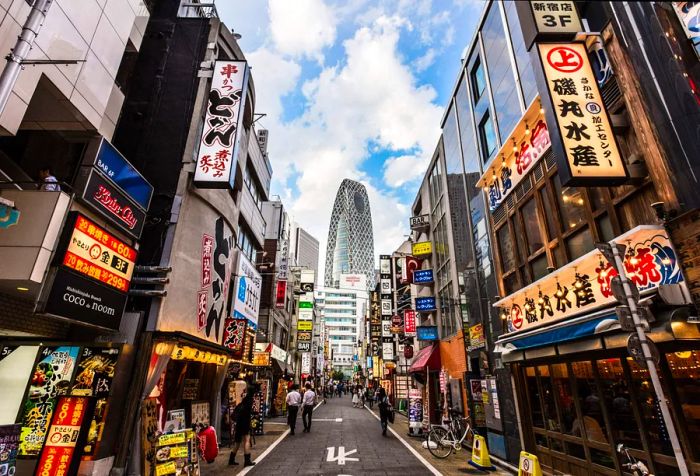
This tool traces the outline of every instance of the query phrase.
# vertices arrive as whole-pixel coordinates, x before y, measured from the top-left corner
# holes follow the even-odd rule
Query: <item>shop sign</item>
[[[558,168],[563,186],[573,186],[592,185],[599,186],[620,184],[626,180],[627,172],[617,144],[610,120],[598,86],[597,80],[589,59],[585,44],[581,43],[539,43],[537,47],[546,85],[547,97],[543,99],[547,121],[553,128],[550,132],[553,151],[559,162]]]
[[[193,426],[197,423],[202,423],[208,425],[210,422],[210,406],[209,402],[205,401],[199,402],[191,402],[191,419]]]
[[[420,341],[433,341],[439,339],[438,334],[437,326],[417,326],[417,339]]]
[[[94,396],[100,398],[105,398],[109,396],[119,355],[119,348],[84,347],[81,357],[78,363],[76,376],[70,393],[73,395],[86,396]]]
[[[426,256],[430,256],[432,253],[432,242],[428,241],[426,242],[420,242],[412,244],[412,255],[417,257]]]
[[[199,379],[186,378],[183,383],[182,400],[195,400],[199,398]]]
[[[0,428],[0,473],[9,476],[16,474],[16,461],[19,447],[21,427],[19,424],[1,425]]]
[[[406,284],[414,282],[414,274],[416,270],[419,270],[422,264],[423,260],[417,258],[412,256],[406,256],[405,258],[403,267],[401,269],[401,275],[400,279],[402,284]]]
[[[305,320],[298,320],[297,326],[297,330],[305,331],[309,331],[313,329],[313,321]]]
[[[253,355],[253,363],[252,361],[253,366],[265,367],[270,366],[270,353],[268,352],[255,351]]]
[[[313,302],[311,301],[305,301],[300,299],[299,302],[299,309],[313,309]]]
[[[612,288],[612,280],[618,273],[598,250],[594,250],[541,279],[495,303],[494,306],[500,308],[501,317],[506,320],[509,332],[513,333],[529,330],[617,304]],[[642,294],[648,294],[662,285],[673,284],[685,284],[678,261],[678,257],[664,229],[658,226],[642,225],[618,237],[611,242],[626,246],[624,266],[627,277],[634,283]]]
[[[201,288],[208,288],[212,282],[212,276],[213,252],[215,244],[213,237],[207,234],[202,234],[201,261]]]
[[[287,352],[274,344],[271,344],[271,352],[270,350],[271,357],[281,362],[285,362],[287,356]]]
[[[397,334],[402,333],[404,328],[403,329],[404,324],[403,319],[400,315],[394,315],[391,319],[391,333]]]
[[[381,316],[391,316],[392,314],[392,300],[390,299],[382,299],[381,302]]]
[[[382,323],[382,337],[389,337],[389,339],[392,335],[391,330],[391,320],[383,320]]]
[[[236,359],[240,359],[243,351],[246,328],[247,323],[246,319],[235,319],[228,316],[224,327],[223,346],[232,351]]]
[[[311,354],[309,353],[304,353],[302,354],[301,365],[301,373],[310,374],[311,370]]]
[[[235,318],[245,318],[257,326],[260,300],[262,278],[254,266],[242,252],[238,253],[238,266],[236,276],[233,314]]]
[[[301,342],[311,342],[312,338],[312,332],[310,331],[297,331],[297,340]]]
[[[404,310],[404,332],[406,336],[415,336],[416,332],[416,314],[414,310]]]
[[[281,280],[276,282],[276,290],[275,307],[279,309],[286,306],[287,282],[286,280]]]
[[[685,32],[689,39],[694,40],[700,37],[700,4],[696,1],[682,1],[678,2],[671,2],[680,21],[684,28]]]
[[[392,290],[391,278],[381,278],[380,281],[380,290],[381,294],[391,294]]]
[[[300,309],[298,312],[298,320],[307,321],[313,321],[313,310],[311,309]]]
[[[423,230],[429,228],[430,224],[429,215],[426,214],[422,215],[410,217],[410,230]]]
[[[50,476],[61,476],[69,474],[76,474],[80,459],[81,451],[90,421],[86,416],[94,407],[94,400],[89,397],[71,396],[60,396],[40,455],[35,474]]]
[[[87,165],[93,166],[123,191],[132,199],[140,205],[144,210],[148,210],[152,196],[154,188],[114,146],[107,139],[101,138],[97,151],[93,158],[89,159]]]
[[[89,176],[81,196],[82,200],[92,208],[105,217],[113,224],[134,238],[139,239],[144,227],[146,215],[145,211],[124,193],[95,170],[90,170]]]
[[[122,292],[127,292],[134,268],[137,254],[136,250],[116,238],[84,216],[74,212],[69,220],[74,220],[68,229],[71,233],[67,241],[66,248],[63,254],[62,265],[70,269]]]
[[[311,343],[309,342],[304,342],[298,341],[297,344],[297,351],[302,352],[310,352],[311,348]]]
[[[434,281],[433,269],[418,269],[413,272],[413,284],[426,284],[435,282]]]
[[[301,270],[300,275],[300,289],[302,293],[310,293],[310,301],[313,301],[313,295],[315,280],[315,274],[314,270]]]
[[[408,391],[408,407],[409,426],[412,428],[419,428],[421,425],[423,417],[423,410],[422,393],[421,389],[411,388]]]
[[[390,274],[391,272],[391,256],[389,255],[380,255],[379,260],[380,270],[380,274]]]
[[[431,296],[429,297],[417,297],[415,300],[416,310],[419,312],[431,312],[436,310],[436,302],[435,297]]]
[[[584,30],[573,0],[546,0],[540,1],[539,0],[516,2],[517,11],[526,47],[530,48],[533,42],[540,41],[573,40],[576,34]]]
[[[393,342],[386,342],[382,343],[382,359],[385,361],[389,361],[394,359],[394,346]]]
[[[485,338],[483,326],[482,324],[478,324],[469,327],[469,343],[468,350],[470,351],[478,349],[485,347]]]
[[[58,268],[56,272],[49,294],[41,312],[110,329],[118,329],[126,303],[127,295],[70,272],[64,269]]]
[[[238,126],[245,109],[249,71],[246,61],[215,61],[213,75],[199,148],[193,184],[200,188],[226,188],[233,189],[235,176],[235,168],[244,128]]]

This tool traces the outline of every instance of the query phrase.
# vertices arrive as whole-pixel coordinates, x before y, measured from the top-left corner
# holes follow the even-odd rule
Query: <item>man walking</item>
[[[304,432],[310,432],[312,420],[312,415],[316,397],[315,393],[312,389],[310,382],[306,382],[306,390],[303,396],[303,405],[302,416],[304,427]]]
[[[288,425],[290,428],[290,434],[293,435],[295,434],[295,430],[296,422],[297,417],[299,408],[302,402],[302,397],[298,390],[298,385],[294,384],[291,391],[288,394],[286,400],[288,411]]]

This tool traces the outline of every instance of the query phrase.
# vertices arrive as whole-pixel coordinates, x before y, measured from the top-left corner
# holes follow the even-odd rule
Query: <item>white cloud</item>
[[[256,112],[268,114],[273,117],[280,117],[283,111],[282,102],[282,97],[289,92],[293,91],[299,80],[301,73],[301,66],[292,60],[286,59],[281,55],[263,47],[246,56],[252,69],[253,80],[257,90],[268,92],[274,91],[274,94],[256,94]],[[258,74],[258,64],[262,74]]]
[[[426,154],[420,156],[414,155],[404,155],[390,158],[385,161],[384,166],[384,173],[383,177],[386,184],[390,186],[396,188],[420,178],[424,175],[429,161],[429,157],[426,150]]]
[[[432,48],[428,48],[428,49],[424,55],[420,57],[413,61],[413,64],[417,71],[420,72],[424,71],[428,68],[434,63],[436,56],[436,50]]]
[[[269,0],[270,30],[275,47],[279,52],[296,57],[303,57],[318,58],[323,48],[332,44],[335,40],[337,19],[333,10],[321,0]]]

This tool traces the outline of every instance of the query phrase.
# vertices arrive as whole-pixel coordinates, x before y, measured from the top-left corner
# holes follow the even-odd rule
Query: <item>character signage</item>
[[[311,331],[313,328],[313,321],[309,320],[298,320],[297,326],[297,330],[306,331]]]
[[[438,333],[437,326],[417,326],[417,339],[420,341],[429,341],[438,340]]]
[[[419,312],[431,312],[436,310],[436,302],[435,297],[431,296],[429,297],[417,297],[415,300],[416,310]]]
[[[254,351],[252,365],[255,366],[265,367],[270,366],[270,353],[263,351]]]
[[[414,310],[404,310],[404,332],[406,336],[415,336],[416,332],[416,314]]]
[[[517,11],[526,47],[530,48],[533,42],[546,40],[553,41],[572,40],[576,34],[584,30],[573,0],[548,0],[540,1],[539,0],[516,2]]]
[[[262,278],[254,266],[242,252],[239,252],[238,258],[238,266],[236,275],[236,279],[233,314],[237,318],[245,318],[257,326]]]
[[[236,319],[230,317],[226,319],[223,340],[223,346],[227,348],[233,352],[234,358],[239,359],[241,358],[243,350],[247,323],[246,319]]]
[[[67,243],[65,253],[63,254],[62,265],[68,268],[122,292],[128,292],[131,277],[134,269],[137,254],[136,250],[116,238],[87,218],[74,212],[70,220],[73,220],[72,231]]]
[[[391,278],[381,278],[380,281],[380,290],[381,294],[391,294],[392,290]]]
[[[390,299],[382,299],[381,302],[381,316],[391,316],[392,314],[392,300]]]
[[[92,208],[105,217],[113,224],[136,239],[140,238],[145,223],[146,213],[139,205],[94,169],[90,171],[82,194],[81,199]]]
[[[420,242],[412,244],[412,255],[417,257],[421,257],[430,256],[432,253],[432,242],[428,241],[426,242]]]
[[[119,292],[61,268],[56,271],[51,288],[41,311],[45,313],[70,319],[101,327],[118,330],[128,295]]]
[[[413,271],[413,284],[428,284],[434,282],[434,277],[432,269],[422,269]]]
[[[310,352],[311,348],[311,343],[309,342],[304,342],[298,341],[297,344],[297,350],[300,352]]]
[[[592,68],[585,45],[581,43],[547,43],[537,45],[544,78],[546,85],[547,97],[543,99],[547,121],[553,128],[550,133],[554,154],[560,162],[558,168],[562,184],[570,186],[593,185],[597,186],[619,184],[626,180],[627,172],[615,138],[611,123],[600,92],[595,74]]]
[[[393,342],[386,342],[382,343],[382,359],[385,361],[390,361],[394,359],[394,346]]]
[[[401,270],[401,277],[400,279],[402,284],[406,284],[414,282],[414,274],[416,270],[420,269],[423,260],[416,258],[412,256],[405,256],[404,264]]]
[[[246,61],[217,61],[214,66],[213,76],[199,149],[193,184],[198,188],[233,188],[235,176],[234,171],[244,127],[239,127],[245,108],[247,85],[249,77],[249,71]]]
[[[495,303],[494,306],[499,307],[501,315],[507,322],[509,332],[514,333],[536,328],[613,305],[617,302],[614,297],[611,283],[617,272],[598,250],[594,250],[523,289]],[[673,248],[666,232],[658,226],[642,225],[616,238],[613,242],[627,246],[624,262],[627,277],[635,284],[642,293],[652,291],[662,285],[685,283],[678,262],[677,254]]]

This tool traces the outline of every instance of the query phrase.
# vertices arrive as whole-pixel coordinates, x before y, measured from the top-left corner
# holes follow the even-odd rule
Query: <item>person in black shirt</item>
[[[229,461],[229,465],[239,465],[234,459],[242,442],[244,447],[244,466],[252,466],[256,464],[251,461],[251,448],[250,437],[253,401],[255,389],[249,386],[245,396],[241,402],[234,410],[234,420],[235,424],[234,441],[235,443],[230,455]]]

